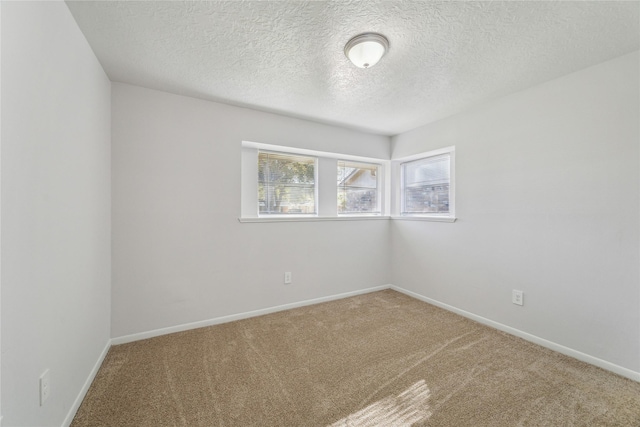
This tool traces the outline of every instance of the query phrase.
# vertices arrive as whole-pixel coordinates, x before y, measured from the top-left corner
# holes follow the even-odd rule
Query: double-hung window
[[[369,214],[380,214],[379,177],[379,166],[375,164],[338,160],[337,165],[337,186],[338,184],[337,204],[338,214],[344,215]]]
[[[258,209],[259,215],[313,215],[317,214],[316,191],[316,158],[305,156],[265,151],[259,151],[258,156]]]

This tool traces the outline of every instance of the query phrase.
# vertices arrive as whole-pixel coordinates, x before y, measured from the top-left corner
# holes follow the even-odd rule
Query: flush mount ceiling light
[[[355,65],[360,68],[369,68],[375,65],[384,55],[389,48],[389,40],[384,36],[377,33],[364,33],[354,37],[346,43],[344,50],[345,54],[351,61]]]

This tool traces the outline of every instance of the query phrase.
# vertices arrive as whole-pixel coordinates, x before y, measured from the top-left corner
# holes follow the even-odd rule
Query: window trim
[[[455,222],[457,219],[455,215],[455,146],[451,146],[440,149],[433,150],[399,158],[392,160],[392,170],[394,181],[393,209],[390,217],[395,220],[410,220],[444,222]],[[404,192],[403,165],[410,162],[427,158],[449,154],[450,162],[449,203],[449,213],[402,213],[402,200]]]
[[[390,160],[385,159],[322,151],[247,141],[242,141],[241,150],[240,215],[237,220],[242,223],[319,221],[332,220],[373,220],[390,218],[391,205],[390,201],[391,187]],[[307,156],[316,158],[316,214],[291,214],[281,215],[275,214],[259,215],[258,198],[258,170],[257,165],[259,150],[295,155]],[[338,160],[358,162],[378,165],[378,170],[380,175],[378,189],[381,207],[381,214],[337,214],[337,187],[336,183],[337,165]],[[329,165],[335,163],[335,167]]]
[[[295,216],[293,215],[285,217],[281,215],[280,216],[270,217],[257,217],[253,218],[249,217],[239,217],[238,220],[241,223],[258,223],[281,222],[310,222],[333,221],[345,221],[378,220],[389,220],[393,217],[386,215],[343,215],[334,217],[320,216]]]
[[[346,160],[340,157],[336,162],[341,162],[358,163],[364,165],[376,167],[376,207],[377,212],[352,212],[342,213],[338,212],[337,215],[341,217],[349,217],[372,216],[381,216],[383,213],[384,200],[383,199],[382,183],[384,176],[383,166],[378,163],[366,162],[359,160]],[[340,187],[337,183],[336,186],[337,191],[339,191]],[[337,197],[336,199],[336,206],[337,204]]]
[[[305,157],[313,160],[314,166],[314,181],[313,185],[314,199],[314,212],[312,213],[285,214],[281,213],[261,213],[260,211],[259,200],[257,205],[257,216],[260,218],[273,218],[304,217],[313,217],[318,216],[319,208],[318,181],[318,168],[319,162],[317,156],[304,155],[293,153],[283,152],[266,149],[258,149],[257,153],[259,158],[260,153],[274,154],[279,155]],[[259,177],[257,181],[258,189],[259,187]],[[257,193],[256,191],[256,197],[259,199]]]

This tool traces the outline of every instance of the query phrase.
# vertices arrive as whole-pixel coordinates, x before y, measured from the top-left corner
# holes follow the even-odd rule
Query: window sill
[[[242,223],[264,223],[287,222],[306,222],[329,221],[348,221],[389,220],[390,216],[357,216],[349,215],[351,216],[321,217],[316,216],[304,217],[275,217],[271,218],[261,217],[239,217],[238,221]]]
[[[392,216],[391,219],[394,220],[398,220],[421,221],[442,222],[446,222],[453,223],[458,219],[456,217],[436,216]]]

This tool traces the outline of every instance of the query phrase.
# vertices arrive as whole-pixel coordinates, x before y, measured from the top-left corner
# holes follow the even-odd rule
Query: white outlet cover
[[[522,306],[523,304],[523,299],[524,295],[523,291],[517,290],[513,290],[512,293],[512,300],[513,304],[519,305]]]
[[[40,401],[40,406],[43,406],[46,401],[50,396],[51,391],[50,386],[50,381],[49,370],[47,370],[39,377]]]

